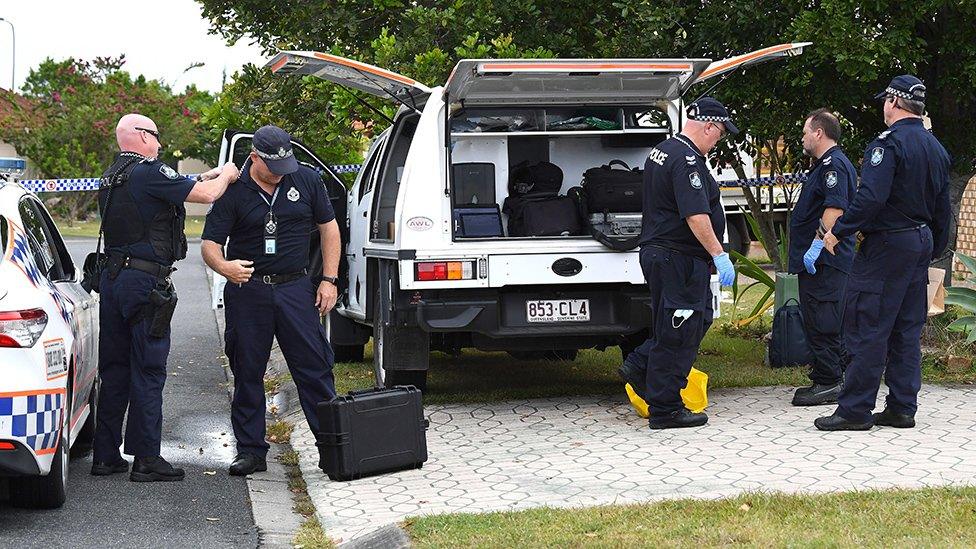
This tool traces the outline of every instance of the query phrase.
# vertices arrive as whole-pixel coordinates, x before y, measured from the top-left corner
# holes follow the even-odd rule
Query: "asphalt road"
[[[178,264],[179,270],[173,275],[180,299],[173,321],[173,342],[168,363],[168,376],[164,391],[163,457],[187,470],[186,481],[175,483],[132,483],[125,474],[98,478],[90,475],[91,456],[71,460],[68,501],[62,509],[51,511],[27,511],[8,506],[5,486],[0,485],[0,547],[257,547],[257,536],[244,480],[227,475],[227,468],[235,453],[229,417],[229,401],[219,357],[222,353],[198,243],[191,243],[187,259]],[[78,266],[86,253],[94,249],[94,241],[73,240],[67,244]]]

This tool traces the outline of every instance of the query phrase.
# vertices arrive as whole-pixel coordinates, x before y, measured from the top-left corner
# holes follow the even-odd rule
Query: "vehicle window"
[[[33,206],[37,209],[40,214],[52,253],[53,253],[57,267],[61,273],[52,279],[56,281],[67,280],[75,279],[75,267],[73,261],[61,235],[49,213],[39,202],[32,201]]]
[[[360,180],[358,199],[361,203],[364,194],[372,189],[374,180],[373,174],[382,148],[383,138],[379,137],[373,144],[362,169],[359,176]]]
[[[1,263],[6,254],[6,250],[8,237],[8,228],[6,219],[2,216],[0,216],[0,261]]]
[[[383,240],[392,240],[394,236],[392,229],[397,198],[405,163],[419,120],[419,116],[413,115],[404,117],[398,121],[383,155],[380,174],[378,180],[379,188],[374,199],[374,210],[376,214],[373,221],[371,238]]]
[[[49,278],[56,279],[60,273],[56,271],[55,255],[45,231],[42,220],[37,210],[32,206],[30,198],[21,201],[19,209],[28,239],[28,244],[34,257],[35,263],[40,271]]]
[[[252,148],[252,140],[250,136],[235,136],[237,141],[234,141],[231,157],[231,161],[240,168],[247,159]]]

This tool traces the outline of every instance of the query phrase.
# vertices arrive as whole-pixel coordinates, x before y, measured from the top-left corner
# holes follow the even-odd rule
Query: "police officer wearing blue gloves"
[[[124,441],[124,453],[135,456],[129,480],[143,482],[184,480],[184,470],[172,467],[161,455],[162,391],[166,376],[166,364],[170,347],[170,320],[176,305],[176,293],[169,279],[175,261],[185,258],[187,247],[184,231],[184,202],[213,203],[238,176],[238,169],[231,163],[203,174],[198,182],[186,178],[156,158],[161,148],[160,134],[153,120],[141,115],[129,114],[121,118],[116,129],[117,142],[121,151],[103,177],[99,198],[107,259],[97,286],[100,296],[99,372],[101,381],[91,474],[101,476],[127,472],[130,464],[121,456],[119,448],[123,441],[122,426],[128,409]]]
[[[926,86],[915,76],[903,75],[895,78],[876,98],[883,98],[884,119],[889,128],[867,146],[861,169],[861,183],[849,208],[824,237],[825,247],[829,252],[837,252],[838,240],[861,231],[864,237],[853,264],[848,283],[848,307],[845,314],[845,335],[851,359],[835,414],[814,421],[819,430],[866,430],[876,425],[904,428],[914,427],[918,393],[921,383],[920,337],[927,313],[927,269],[933,259],[940,256],[947,245],[950,208],[948,172],[950,157],[936,138],[922,126]],[[882,374],[889,389],[884,411],[872,415]]]
[[[857,171],[837,143],[841,136],[841,126],[836,116],[825,109],[819,109],[808,114],[803,127],[803,149],[806,154],[816,159],[803,186],[790,218],[789,272],[797,273],[801,308],[806,336],[814,357],[814,363],[809,376],[813,385],[798,389],[793,396],[792,405],[809,406],[835,403],[842,387],[844,351],[842,340],[842,326],[847,276],[853,261],[854,235],[843,238],[834,249],[834,254],[822,253],[824,235],[847,208],[856,191]]]
[[[729,132],[738,133],[725,107],[714,98],[704,97],[688,107],[686,122],[680,134],[663,142],[652,149],[645,163],[644,180],[643,224],[640,255],[641,266],[651,294],[651,337],[626,357],[618,372],[648,404],[650,412],[649,425],[651,429],[694,427],[708,423],[706,414],[686,411],[679,393],[684,388],[701,341],[712,322],[713,313],[710,284],[713,266],[717,269],[722,285],[729,286],[735,281],[735,269],[719,238],[725,231],[725,215],[720,199],[720,190],[708,168],[705,155]]]
[[[265,126],[254,132],[251,152],[237,184],[216,203],[208,215],[202,237],[202,257],[211,268],[228,279],[224,292],[226,326],[225,348],[234,377],[234,393],[231,418],[239,452],[228,472],[241,476],[266,470],[266,410],[263,380],[273,341],[276,337],[298,390],[300,402],[312,432],[319,433],[316,405],[335,397],[333,370],[334,356],[319,315],[329,313],[337,299],[337,276],[341,239],[335,215],[320,175],[296,161],[289,134],[276,126]],[[317,229],[321,233],[323,273],[308,273],[310,231]],[[222,248],[227,241],[226,258]]]

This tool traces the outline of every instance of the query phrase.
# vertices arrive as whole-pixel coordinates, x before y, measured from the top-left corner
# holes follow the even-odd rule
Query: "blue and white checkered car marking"
[[[0,392],[0,438],[16,438],[22,440],[38,454],[51,453],[56,447],[61,430],[64,412],[64,394],[60,392],[55,394],[12,394],[6,397]]]

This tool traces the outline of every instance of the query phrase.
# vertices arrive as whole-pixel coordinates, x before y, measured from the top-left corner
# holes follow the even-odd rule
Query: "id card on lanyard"
[[[264,194],[260,193],[261,198],[269,205],[269,212],[265,215],[264,235],[264,250],[265,255],[276,255],[277,220],[273,211],[273,207],[280,190],[280,184],[275,190],[270,201],[266,198]]]

